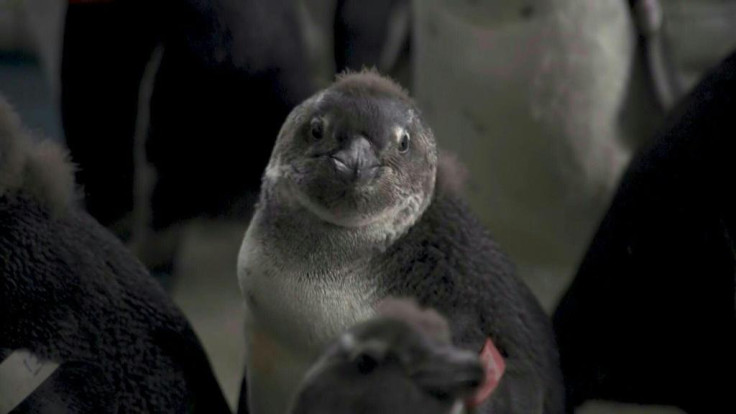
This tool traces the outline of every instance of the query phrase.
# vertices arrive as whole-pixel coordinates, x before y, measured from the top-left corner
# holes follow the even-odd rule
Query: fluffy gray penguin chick
[[[450,414],[462,409],[462,399],[468,396],[483,382],[485,372],[476,353],[451,346],[449,328],[445,320],[434,311],[421,309],[409,300],[387,299],[379,305],[378,316],[351,328],[332,343],[306,376],[298,393],[291,414],[350,414],[359,413],[372,414],[395,413]]]
[[[562,390],[556,351],[549,321],[529,290],[515,277],[512,266],[449,183],[456,181],[438,160],[438,151],[433,134],[410,97],[396,84],[373,71],[347,74],[294,109],[283,125],[265,173],[259,203],[243,241],[238,262],[239,283],[246,303],[246,399],[252,414],[285,413],[304,374],[327,344],[348,328],[375,315],[374,305],[389,296],[414,298],[421,306],[434,308],[448,320],[453,344],[479,354],[489,340],[505,362],[506,372],[493,394],[478,407],[479,413],[557,413],[562,411]]]
[[[10,104],[6,101],[4,97],[0,96],[0,197],[12,192],[22,191],[49,206],[52,211],[59,212],[67,209],[74,200],[74,188],[73,169],[71,163],[67,159],[67,154],[56,144],[48,140],[35,142],[22,127],[20,119]]]

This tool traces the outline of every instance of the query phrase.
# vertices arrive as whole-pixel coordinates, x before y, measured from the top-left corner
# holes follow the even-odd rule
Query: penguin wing
[[[116,413],[118,409],[115,387],[105,373],[101,366],[89,362],[71,361],[60,364],[52,361],[41,361],[34,354],[24,350],[16,350],[4,359],[0,367],[0,377],[2,381],[0,396],[0,413],[7,414],[56,413]]]

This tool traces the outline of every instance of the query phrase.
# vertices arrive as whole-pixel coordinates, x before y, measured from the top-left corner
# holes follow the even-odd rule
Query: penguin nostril
[[[351,173],[352,175],[353,169],[353,168],[348,165],[348,163],[341,159],[335,156],[330,156],[333,165],[336,170],[341,173],[346,174]]]
[[[332,155],[330,157],[330,161],[336,173],[343,178],[351,181],[364,182],[369,181],[377,176],[381,166],[378,163],[365,165],[361,160],[351,160],[342,158],[338,156]]]
[[[369,374],[377,368],[379,364],[377,360],[373,357],[367,354],[361,354],[357,356],[354,362],[358,370],[361,374]]]
[[[329,155],[333,167],[335,171],[342,179],[364,183],[369,181],[377,175],[379,162],[369,141],[362,136],[352,137],[348,142],[343,143],[337,151]]]

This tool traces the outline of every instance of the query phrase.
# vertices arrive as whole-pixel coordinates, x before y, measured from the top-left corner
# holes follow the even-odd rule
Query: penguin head
[[[460,405],[462,400],[480,386],[484,378],[483,368],[476,354],[453,347],[449,342],[449,333],[446,322],[435,311],[422,311],[414,305],[399,304],[399,312],[379,313],[378,317],[356,326],[341,335],[325,352],[305,377],[294,404],[293,414],[326,413],[355,413],[414,412],[448,414]]]
[[[59,145],[49,139],[37,140],[24,128],[18,115],[10,104],[4,97],[0,96],[0,197],[13,193],[22,192],[49,207],[52,211],[59,212],[66,211],[67,207],[75,200],[74,169],[68,158],[66,151]]]
[[[284,184],[288,190],[285,194],[296,199],[300,204],[323,220],[342,227],[360,227],[384,221],[410,223],[416,220],[430,202],[434,189],[437,164],[437,148],[432,132],[422,120],[418,109],[404,90],[392,81],[371,70],[341,75],[334,84],[306,101],[292,111],[281,130],[264,178],[264,185]]]

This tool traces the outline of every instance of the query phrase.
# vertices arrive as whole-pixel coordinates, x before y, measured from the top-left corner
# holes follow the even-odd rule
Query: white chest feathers
[[[366,267],[354,264],[324,263],[318,259],[319,255],[290,254],[289,248],[266,236],[259,228],[258,220],[255,216],[244,238],[238,261],[238,275],[240,287],[245,300],[247,377],[251,412],[255,414],[281,414],[285,412],[303,375],[321,352],[326,344],[341,332],[360,321],[370,318],[374,312],[372,306],[376,297]]]

